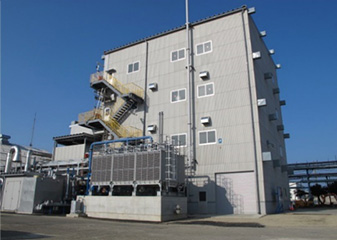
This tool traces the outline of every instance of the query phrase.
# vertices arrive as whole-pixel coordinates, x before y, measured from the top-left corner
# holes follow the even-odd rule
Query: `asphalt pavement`
[[[265,216],[254,215],[236,216],[194,216],[185,220],[162,223],[152,223],[125,221],[107,220],[87,218],[71,218],[63,216],[33,215],[23,215],[17,214],[1,213],[1,240],[24,239],[70,239],[74,240],[81,239],[115,239],[122,240],[126,239],[149,240],[173,240],[187,239],[190,240],[213,239],[218,240],[228,239],[235,240],[239,239],[248,240],[301,240],[308,239],[333,240],[337,239],[337,209],[328,209],[319,211],[299,211],[282,214],[269,215]]]

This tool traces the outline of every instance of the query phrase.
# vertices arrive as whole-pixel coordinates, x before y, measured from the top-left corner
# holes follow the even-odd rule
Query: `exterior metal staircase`
[[[115,102],[112,107],[108,120],[103,114],[104,114],[102,109],[96,109],[79,115],[79,122],[85,122],[87,126],[91,124],[97,126],[97,122],[104,127],[106,126],[114,133],[115,137],[121,138],[130,137],[137,137],[142,136],[142,131],[138,129],[131,127],[126,127],[121,125],[126,119],[130,114],[132,109],[136,108],[136,106],[144,101],[144,90],[135,84],[131,83],[127,84],[122,83],[112,76],[107,74],[105,79],[102,71],[91,75],[90,82],[90,86],[98,92],[100,93],[104,92],[105,97],[110,97],[113,93],[117,97]]]
[[[133,109],[137,104],[134,100],[130,98],[127,102],[126,100],[125,103],[120,107],[116,113],[115,112],[112,118],[117,122],[120,124],[124,121],[131,109]]]

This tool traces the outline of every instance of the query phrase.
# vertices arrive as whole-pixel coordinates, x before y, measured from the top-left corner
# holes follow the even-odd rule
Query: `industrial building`
[[[289,190],[285,144],[284,139],[290,136],[284,132],[281,109],[285,102],[280,100],[280,91],[276,72],[280,65],[273,62],[272,55],[275,51],[268,49],[263,40],[266,35],[266,31],[259,31],[252,18],[255,8],[243,7],[192,23],[149,37],[103,52],[103,70],[93,73],[90,78],[90,86],[94,89],[97,106],[84,113],[80,113],[77,121],[72,122],[70,135],[55,137],[53,163],[76,161],[78,174],[82,171],[82,178],[87,180],[86,196],[77,196],[77,203],[84,206],[84,210],[88,216],[107,218],[160,221],[182,218],[188,214],[266,214],[282,211],[289,203]],[[49,164],[49,170],[58,171]]]

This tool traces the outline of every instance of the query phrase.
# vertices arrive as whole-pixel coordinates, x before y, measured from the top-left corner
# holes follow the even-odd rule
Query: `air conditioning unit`
[[[208,79],[209,77],[209,72],[207,71],[203,71],[199,73],[199,77],[204,80],[204,79]]]
[[[266,99],[258,99],[257,101],[257,105],[260,107],[268,105],[267,104],[267,103]]]
[[[274,88],[273,90],[273,94],[279,94],[280,93],[280,89],[278,88]]]
[[[248,9],[248,14],[254,14],[256,12],[255,7],[252,7]]]
[[[264,78],[265,80],[270,79],[272,79],[273,75],[271,72],[268,72],[264,74]]]
[[[253,59],[257,59],[261,58],[261,53],[259,50],[258,52],[254,52],[253,55],[252,53]]]
[[[272,55],[276,52],[275,51],[274,49],[270,49],[269,52],[270,55]]]
[[[147,130],[147,131],[152,132],[156,132],[157,126],[153,124],[152,125],[148,125]]]
[[[271,161],[272,159],[272,157],[271,152],[262,152],[262,157],[263,161]]]
[[[275,159],[271,162],[273,162],[273,166],[274,168],[279,167],[281,167],[280,160],[276,159],[275,161]]]
[[[279,69],[281,68],[281,64],[276,64],[276,68]]]
[[[265,37],[267,35],[266,31],[261,31],[260,33],[260,37]]]
[[[288,133],[284,133],[283,135],[284,139],[289,139],[290,138],[290,134]]]
[[[208,116],[206,117],[202,117],[201,119],[201,123],[204,124],[209,124],[211,122],[211,118]]]
[[[148,85],[148,89],[152,91],[158,90],[157,89],[158,85],[156,84],[158,83],[151,83]]]
[[[283,131],[284,129],[284,125],[278,125],[277,127],[277,131]]]
[[[278,119],[278,117],[276,113],[272,113],[274,114],[269,114],[269,121],[274,121]]]

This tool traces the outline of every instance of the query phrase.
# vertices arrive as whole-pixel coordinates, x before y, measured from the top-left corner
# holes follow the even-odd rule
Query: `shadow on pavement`
[[[1,238],[2,240],[6,240],[29,239],[38,239],[49,238],[49,236],[36,234],[31,233],[27,232],[17,231],[13,231],[1,230]]]
[[[257,223],[250,223],[244,222],[246,223],[232,222],[225,222],[207,221],[190,221],[188,222],[180,222],[175,224],[177,224],[202,225],[214,226],[223,227],[242,227],[257,228],[261,228],[265,227],[264,225]]]

